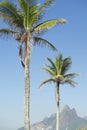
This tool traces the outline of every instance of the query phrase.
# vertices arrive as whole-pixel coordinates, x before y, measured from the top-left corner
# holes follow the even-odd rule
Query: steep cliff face
[[[78,116],[75,109],[74,108],[72,109],[68,108],[70,107],[66,105],[61,112],[60,123],[60,130],[65,130],[63,129],[70,130],[75,130],[86,125],[87,124],[87,120],[85,120],[85,119]]]
[[[66,129],[70,129],[68,128],[72,125],[70,124],[73,124],[75,120],[76,122],[78,117],[75,110],[76,109],[70,109],[69,106],[65,106],[61,113],[60,121],[61,119],[60,123],[60,127],[61,125],[60,130],[63,130],[65,128]]]
[[[77,114],[75,109],[73,108],[74,109],[69,109],[71,108],[67,105],[66,104],[60,114],[60,130],[75,130],[82,127],[87,126],[87,119],[79,117]],[[42,121],[32,125],[31,128],[31,130],[55,130],[56,122],[56,114],[52,114],[51,116],[44,119]],[[22,128],[18,129],[19,130],[24,130],[23,126]]]

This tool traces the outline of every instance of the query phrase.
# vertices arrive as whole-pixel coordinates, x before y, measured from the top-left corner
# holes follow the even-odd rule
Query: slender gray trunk
[[[25,89],[24,102],[24,126],[25,130],[30,130],[30,84],[29,71],[29,66],[27,65],[25,65]]]
[[[30,67],[30,41],[29,32],[27,35],[27,42],[25,47],[26,51],[25,62],[25,88],[24,101],[24,129],[26,130],[30,130],[30,73],[29,69],[30,71],[29,65]]]
[[[57,83],[55,90],[55,95],[57,108],[56,119],[56,130],[59,130],[60,128],[60,101],[59,88],[59,83]]]

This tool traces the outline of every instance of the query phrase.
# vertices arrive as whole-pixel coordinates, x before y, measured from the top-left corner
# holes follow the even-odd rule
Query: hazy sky
[[[57,26],[51,29],[46,33],[42,36],[46,39],[52,43],[57,47],[58,51],[58,53],[56,53],[49,49],[50,48],[33,47],[31,53],[31,67],[30,71],[31,81],[31,122],[32,123],[42,120],[44,117],[49,116],[54,113],[56,112],[55,98],[54,91],[55,86],[50,84],[49,84],[45,86],[40,90],[37,89],[42,80],[49,76],[39,69],[44,66],[44,64],[48,62],[47,61],[46,57],[50,57],[50,58],[54,59],[57,54],[62,53],[63,53],[64,57],[64,58],[70,56],[72,57],[72,61],[73,63],[70,72],[78,72],[82,75],[81,76],[74,79],[79,83],[75,88],[73,88],[67,85],[61,86],[60,91],[60,96],[61,94],[60,100],[61,110],[65,104],[67,104],[72,108],[76,108],[78,115],[82,117],[87,116],[87,100],[86,102],[87,96],[87,55],[86,57],[87,49],[87,14],[86,16],[87,8],[87,0],[55,0],[55,3],[51,7],[46,10],[45,16],[43,20],[53,19],[58,18],[63,18],[67,20],[67,24]],[[19,60],[18,55],[18,48],[19,44],[11,39],[8,40],[0,39],[0,130],[15,130],[23,126],[24,122],[24,71]],[[4,27],[5,26],[0,20],[0,28]]]

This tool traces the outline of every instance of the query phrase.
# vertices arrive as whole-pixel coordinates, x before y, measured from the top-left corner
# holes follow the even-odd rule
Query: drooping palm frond
[[[6,28],[1,28],[0,31],[0,37],[5,37],[6,35],[6,38],[11,36],[17,41],[20,43],[25,43],[26,41],[26,36],[25,31],[23,32],[17,32],[17,31]]]
[[[16,32],[13,30],[8,29],[4,28],[1,28],[0,31],[0,37],[3,36],[1,37],[5,36],[8,37],[6,36],[10,37],[8,36],[13,36],[18,32]]]
[[[33,28],[32,32],[41,33],[43,31],[53,27],[54,26],[58,24],[65,24],[66,22],[66,20],[62,19],[55,19],[53,20],[49,20],[42,23],[41,23],[35,27]]]
[[[57,50],[54,45],[53,45],[48,41],[42,38],[38,37],[35,37],[33,38],[34,40],[33,46],[34,45],[47,46],[51,48],[53,50]]]
[[[0,19],[1,17],[4,21],[5,22],[12,27],[16,28],[14,27],[18,28],[16,27],[20,28],[18,27],[23,27],[23,20],[22,16],[18,13],[20,11],[18,11],[16,6],[12,3],[8,1],[4,0],[6,1],[0,2]]]
[[[47,83],[55,82],[53,78],[47,78],[49,79],[45,79],[44,82],[43,80],[39,87],[40,88]]]
[[[77,73],[69,73],[71,74],[67,74],[63,76],[64,78],[69,79],[67,78],[71,79],[75,78],[75,77],[80,75]]]
[[[61,84],[67,84],[73,87],[77,86],[76,85],[77,83],[78,85],[78,83],[70,79],[66,79],[65,81],[64,79],[64,83],[62,80]]]

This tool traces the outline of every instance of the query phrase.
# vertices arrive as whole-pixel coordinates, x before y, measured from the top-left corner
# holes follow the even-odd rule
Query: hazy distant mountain
[[[83,118],[87,120],[87,116],[86,116]]]
[[[61,117],[60,126],[60,130],[64,130],[66,128],[68,130],[75,130],[79,128],[83,127],[87,125],[87,120],[78,116],[75,109],[74,108],[72,109],[69,108],[69,106],[65,106],[61,113]]]
[[[66,105],[61,112],[60,121],[60,130],[75,130],[82,127],[87,126],[87,116],[86,118],[82,118],[78,116],[75,109],[74,108],[72,109],[68,108],[70,107]],[[54,114],[49,117],[47,117],[41,121],[32,125],[31,128],[31,130],[55,130],[56,118],[56,114]],[[19,130],[24,130],[23,126],[22,128],[18,129]]]

